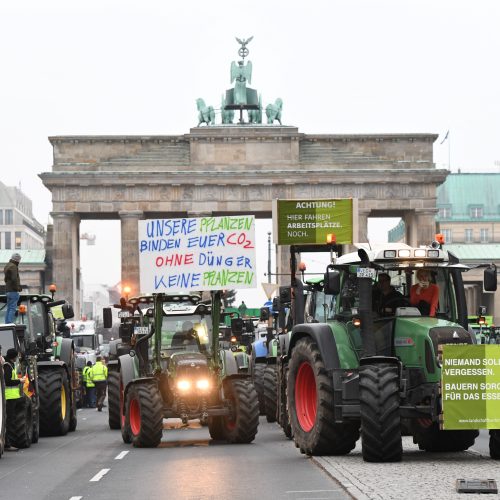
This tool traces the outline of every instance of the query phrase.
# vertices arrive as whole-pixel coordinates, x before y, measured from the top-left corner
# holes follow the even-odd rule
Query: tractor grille
[[[455,327],[438,327],[430,329],[429,335],[433,343],[434,351],[437,356],[438,350],[438,344],[473,344],[472,339],[469,333],[463,328],[459,326]],[[458,336],[456,338],[455,332]]]

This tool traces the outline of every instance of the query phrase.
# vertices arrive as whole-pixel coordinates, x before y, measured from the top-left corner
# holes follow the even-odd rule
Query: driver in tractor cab
[[[416,272],[417,283],[410,288],[410,302],[412,306],[416,306],[420,311],[423,316],[428,316],[435,317],[438,308],[439,294],[439,290],[438,286],[432,282],[432,276],[430,271],[426,269],[418,269],[417,274]]]
[[[373,310],[381,316],[393,316],[397,307],[401,306],[401,303],[404,299],[403,295],[394,288],[391,284],[391,279],[389,274],[385,273],[379,273],[377,283],[373,291]]]

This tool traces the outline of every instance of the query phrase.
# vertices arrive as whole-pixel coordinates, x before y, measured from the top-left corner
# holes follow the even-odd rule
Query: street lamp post
[[[271,232],[268,232],[268,274],[267,272],[268,278],[268,283],[271,283]]]

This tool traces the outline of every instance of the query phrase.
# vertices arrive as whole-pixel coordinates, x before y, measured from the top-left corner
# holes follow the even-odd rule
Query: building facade
[[[21,283],[27,290],[38,293],[44,290],[46,286],[45,240],[46,235],[44,227],[34,218],[32,210],[32,201],[19,188],[5,185],[0,181],[0,264],[3,268],[15,251],[22,256],[20,268]]]

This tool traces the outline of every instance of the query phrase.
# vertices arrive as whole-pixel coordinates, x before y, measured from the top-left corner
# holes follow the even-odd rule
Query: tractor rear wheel
[[[277,405],[277,382],[276,378],[277,376],[276,369],[275,365],[269,365],[265,367],[264,376],[264,389],[265,411],[267,422],[271,423],[276,421]]]
[[[264,375],[266,365],[262,363],[254,363],[252,371],[252,379],[258,399],[259,412],[260,416],[265,414],[265,405],[264,386],[265,388]]]
[[[131,386],[127,395],[127,413],[126,420],[128,421],[132,443],[136,447],[157,447],[161,441],[163,430],[163,407],[161,397],[158,389],[156,385],[151,383],[138,383]]]
[[[59,368],[55,369],[44,369],[39,371],[38,380],[40,407],[39,411],[40,427],[40,436],[50,436],[65,435],[69,432],[71,411],[70,405],[71,401],[70,388],[66,370]]]
[[[33,411],[31,399],[25,396],[17,400],[15,421],[13,422],[12,427],[9,423],[9,438],[8,440],[11,445],[17,448],[28,448],[31,446],[33,438]]]
[[[251,381],[246,379],[230,379],[226,382],[225,389],[226,396],[230,401],[232,409],[232,415],[223,418],[223,422],[225,438],[229,443],[249,443],[253,441],[257,432],[259,420],[259,404],[256,391]]]
[[[474,444],[476,438],[480,433],[476,430],[440,430],[438,423],[433,423],[426,427],[422,426],[418,421],[414,421],[413,430],[413,442],[418,445],[420,449],[429,452],[454,452],[465,451]],[[491,445],[491,437],[490,442]]]
[[[33,424],[32,437],[32,443],[38,443],[39,439],[40,432],[39,413],[35,406],[37,406],[36,402],[37,394],[33,395],[31,399],[32,409],[32,416],[33,414],[32,420]]]
[[[108,376],[108,409],[109,415],[108,420],[110,429],[120,429],[120,376],[119,372],[115,371],[109,371]]]
[[[489,431],[489,443],[490,457],[493,459],[500,459],[500,430],[496,429]]]
[[[317,344],[310,338],[305,338],[298,341],[292,352],[288,368],[287,396],[290,421],[295,443],[302,453],[310,455],[343,455],[348,453],[354,448],[359,435],[359,422],[355,421],[341,424],[335,423],[334,414],[334,390],[332,378],[328,376]]]
[[[5,387],[5,383],[3,369],[3,367],[0,363],[0,457],[3,455],[5,447],[6,431],[6,410]]]
[[[368,462],[392,462],[401,461],[402,454],[401,422],[399,409],[400,403],[399,393],[400,389],[398,367],[392,364],[382,363],[370,365],[364,365],[360,367],[359,376],[359,390],[361,421],[362,458]]]

